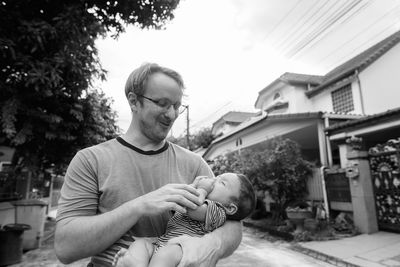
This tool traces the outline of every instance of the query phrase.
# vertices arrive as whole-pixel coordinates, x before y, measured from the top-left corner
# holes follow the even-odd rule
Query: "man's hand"
[[[241,242],[242,234],[241,222],[227,221],[224,225],[209,233],[201,237],[180,236],[172,239],[168,242],[178,244],[181,246],[183,254],[182,259],[178,267],[215,267],[215,266],[219,259],[230,256],[237,248]]]
[[[152,215],[159,214],[163,212],[172,210],[177,211],[182,213],[186,213],[187,208],[191,209],[195,209],[202,204],[199,199],[199,194],[193,186],[184,184],[168,184],[156,190],[135,199],[134,202],[140,205],[141,209],[143,215]]]

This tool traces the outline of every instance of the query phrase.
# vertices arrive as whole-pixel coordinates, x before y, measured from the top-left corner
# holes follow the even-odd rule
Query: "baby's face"
[[[240,182],[239,178],[236,174],[232,173],[224,173],[224,174],[217,176],[215,181],[213,190],[208,194],[206,198],[215,201],[217,201],[224,205],[227,205],[231,203],[231,197],[239,197],[240,191]]]

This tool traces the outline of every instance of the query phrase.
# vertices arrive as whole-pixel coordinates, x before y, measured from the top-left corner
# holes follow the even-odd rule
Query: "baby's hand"
[[[215,178],[203,177],[199,180],[197,186],[198,189],[203,189],[208,193],[209,193],[213,190],[215,181],[216,181]]]
[[[212,191],[214,187],[215,180],[214,178],[204,177],[203,178],[198,180],[197,186],[196,186],[199,193],[199,199],[201,203],[204,203],[206,196]]]
[[[197,176],[194,181],[191,185],[196,188],[199,193],[199,199],[200,203],[204,203],[204,201],[207,195],[213,190],[215,181],[215,178],[213,178],[206,176]]]

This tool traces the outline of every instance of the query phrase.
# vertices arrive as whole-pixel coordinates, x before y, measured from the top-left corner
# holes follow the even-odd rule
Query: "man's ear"
[[[137,95],[132,92],[129,92],[127,97],[131,111],[132,111],[136,110],[138,101],[137,96]]]
[[[238,207],[235,204],[231,203],[229,205],[225,206],[226,213],[229,215],[233,215],[238,211]]]

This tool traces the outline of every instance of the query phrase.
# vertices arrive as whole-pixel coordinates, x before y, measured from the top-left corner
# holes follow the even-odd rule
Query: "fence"
[[[321,175],[320,170],[319,168],[314,168],[312,173],[312,177],[311,177],[307,180],[307,184],[308,194],[306,198],[309,200],[319,201],[323,201],[323,188]]]
[[[5,201],[10,201],[24,198],[26,192],[29,185],[29,172],[23,172],[17,175],[12,171],[0,171],[0,202]]]

